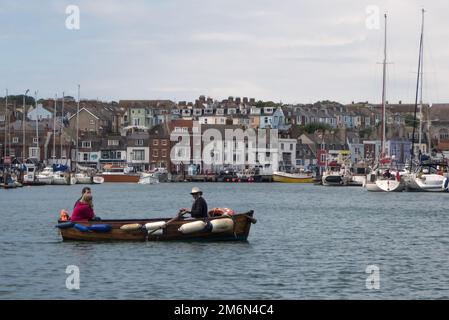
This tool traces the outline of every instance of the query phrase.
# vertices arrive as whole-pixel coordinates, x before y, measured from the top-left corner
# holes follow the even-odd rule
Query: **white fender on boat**
[[[126,231],[133,231],[138,230],[142,228],[142,225],[137,223],[133,223],[135,224],[126,224],[121,226],[120,229]]]
[[[188,234],[201,231],[206,227],[207,223],[206,223],[202,221],[193,221],[195,222],[185,223],[177,230],[184,234]]]
[[[229,232],[233,230],[234,226],[234,222],[232,219],[228,218],[224,218],[220,219],[215,219],[210,221],[210,222],[212,226],[212,233]]]
[[[160,227],[162,227],[167,223],[164,221],[157,221],[159,222],[154,222],[145,224],[145,227],[150,234],[151,232],[151,235],[162,235],[163,233],[163,229]],[[154,229],[158,229],[158,230],[153,232]]]

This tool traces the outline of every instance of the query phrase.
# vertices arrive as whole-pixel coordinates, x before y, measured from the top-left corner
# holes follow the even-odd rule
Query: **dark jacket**
[[[191,211],[191,216],[194,218],[204,218],[208,217],[208,209],[207,204],[203,197],[200,197],[193,203]]]

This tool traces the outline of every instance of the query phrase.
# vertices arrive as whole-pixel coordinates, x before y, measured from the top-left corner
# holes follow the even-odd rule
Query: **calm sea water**
[[[61,208],[70,209],[80,193],[82,185],[30,187],[12,190],[0,190],[0,299],[292,299],[394,299],[449,298],[449,194],[405,193],[370,193],[360,188],[328,187],[296,184],[235,184],[201,183],[209,207],[230,207],[239,211],[254,210],[258,223],[253,225],[247,243],[193,243],[171,242],[127,243],[99,243],[63,242],[54,226]],[[96,214],[104,218],[173,217],[179,208],[191,205],[190,189],[194,185],[187,183],[151,185],[123,184],[92,185]],[[67,265],[77,265],[80,270],[80,290],[68,290],[65,285]],[[377,265],[380,270],[380,290],[370,290],[366,288],[367,265]]]

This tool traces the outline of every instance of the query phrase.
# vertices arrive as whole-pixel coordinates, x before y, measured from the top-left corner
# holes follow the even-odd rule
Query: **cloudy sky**
[[[379,102],[381,97],[383,34],[383,12],[388,13],[388,100],[410,102],[414,99],[421,15],[421,8],[425,5],[424,100],[431,102],[449,102],[448,80],[449,76],[449,5],[446,0],[400,0],[388,1],[343,0],[337,1],[313,0],[129,0],[52,0],[30,1],[20,0],[0,0],[0,89],[8,88],[11,94],[18,94],[29,88],[32,92],[39,90],[39,97],[52,97],[63,92],[75,96],[77,83],[81,84],[82,98],[97,98],[101,100],[138,99],[166,99],[191,101],[202,94],[220,99],[230,96],[245,96],[288,103],[305,103],[326,99],[349,103],[353,101]],[[75,4],[80,10],[80,30],[71,30],[66,28],[66,7]]]

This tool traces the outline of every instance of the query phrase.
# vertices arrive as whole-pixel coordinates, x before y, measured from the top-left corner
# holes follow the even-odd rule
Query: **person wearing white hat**
[[[194,200],[191,210],[186,209],[188,208],[183,208],[179,211],[182,213],[190,213],[190,215],[194,218],[204,218],[208,217],[208,209],[207,204],[205,200],[202,196],[203,192],[197,187],[193,187],[191,193],[192,196]]]

